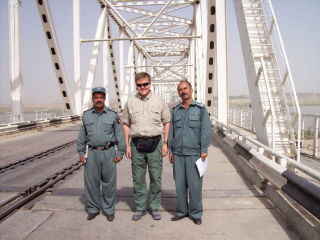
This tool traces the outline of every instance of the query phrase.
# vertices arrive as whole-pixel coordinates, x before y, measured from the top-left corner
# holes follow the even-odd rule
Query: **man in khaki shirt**
[[[151,212],[154,220],[161,220],[161,215],[159,211],[161,199],[161,190],[162,158],[168,154],[168,148],[167,143],[170,126],[171,116],[170,111],[164,100],[150,91],[151,85],[151,78],[148,73],[142,72],[136,74],[135,78],[136,86],[138,93],[137,95],[129,99],[124,109],[123,127],[126,146],[126,158],[132,158],[132,172],[133,180],[134,198],[136,205],[136,211],[131,220],[137,221],[146,214],[146,207],[147,189],[145,177],[147,165],[150,179],[149,195]],[[161,139],[162,132],[164,136],[162,142]],[[131,144],[129,141],[129,134],[131,138]]]

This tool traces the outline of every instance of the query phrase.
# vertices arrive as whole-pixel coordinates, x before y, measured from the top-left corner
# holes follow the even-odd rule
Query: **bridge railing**
[[[294,128],[296,136],[301,129],[301,142],[300,140],[301,152],[304,153],[309,154],[315,157],[319,157],[319,124],[320,114],[301,114],[302,118],[300,130],[296,121]],[[229,122],[238,127],[242,128],[251,132],[255,132],[255,129],[252,117],[253,117],[252,113],[252,109],[249,107],[229,107]],[[314,139],[311,143],[310,139]],[[297,144],[298,146],[298,141]]]
[[[229,134],[229,137],[242,146],[242,143],[247,144],[251,148],[246,150],[250,151],[253,150],[272,161],[263,163],[269,166],[271,162],[275,163],[277,165],[272,165],[272,169],[278,172],[283,168],[287,169],[294,168],[298,169],[311,177],[316,179],[320,182],[320,173],[307,166],[288,157],[282,154],[275,151],[271,148],[250,137],[246,136],[238,130],[232,127],[226,125],[213,119],[212,120],[213,124],[226,133],[223,134]]]
[[[312,151],[312,155],[315,157],[319,157],[319,124],[320,114],[302,114],[302,127],[301,125],[302,133],[302,138],[301,145],[304,150],[306,150],[306,153],[309,153],[310,149]],[[306,125],[305,127],[307,121],[313,123],[313,126],[308,126],[306,129]],[[311,144],[307,141],[312,138],[313,140]]]
[[[238,165],[245,173],[249,181],[253,181],[256,186],[266,193],[274,202],[276,206],[283,210],[284,209],[278,201],[279,199],[272,194],[267,190],[270,186],[274,186],[285,193],[310,212],[316,218],[320,219],[320,172],[317,171],[297,161],[275,151],[271,148],[244,134],[239,130],[224,124],[212,118],[213,128],[213,135],[218,144],[222,144],[222,148],[228,156],[237,161]],[[287,208],[285,208],[285,214],[287,214]],[[256,178],[257,173],[260,177]]]
[[[0,136],[3,135],[20,132],[21,131],[30,130],[40,128],[48,127],[53,125],[65,123],[72,122],[80,120],[80,116],[76,115],[72,115],[74,116],[64,116],[53,118],[46,119],[42,120],[32,121],[27,121],[15,123],[6,124],[0,125]]]

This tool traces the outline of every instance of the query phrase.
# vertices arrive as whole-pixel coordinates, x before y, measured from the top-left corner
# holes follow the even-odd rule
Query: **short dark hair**
[[[190,82],[186,80],[181,80],[177,86],[177,90],[178,90],[178,86],[182,83],[184,83],[184,82],[188,84],[191,89],[192,89],[192,86]]]
[[[135,77],[135,81],[137,84],[137,81],[143,78],[146,78],[147,77],[149,82],[151,82],[151,76],[146,72],[138,72],[140,73],[136,73]]]

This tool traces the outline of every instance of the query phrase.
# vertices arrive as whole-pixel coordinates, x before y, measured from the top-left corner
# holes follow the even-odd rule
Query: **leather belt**
[[[107,146],[100,147],[96,147],[92,146],[89,145],[90,148],[95,150],[102,151],[106,150],[114,146],[116,144],[113,142],[109,142],[105,145]]]

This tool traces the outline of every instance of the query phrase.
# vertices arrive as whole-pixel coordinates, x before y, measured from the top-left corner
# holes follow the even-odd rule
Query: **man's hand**
[[[162,157],[163,157],[167,156],[168,152],[168,148],[167,144],[163,144],[162,151]]]
[[[169,161],[172,165],[173,164],[174,158],[173,154],[171,152],[169,155]]]
[[[201,158],[203,162],[208,155],[208,153],[201,153],[200,158],[201,156]]]
[[[126,149],[126,153],[125,154],[128,159],[131,159],[131,148],[129,145]]]
[[[82,155],[80,158],[80,162],[84,164],[86,161],[85,155]]]
[[[123,159],[121,158],[116,156],[115,155],[114,160],[116,163],[121,161]]]

